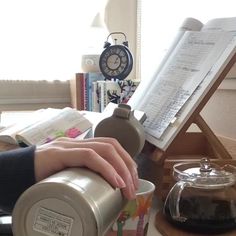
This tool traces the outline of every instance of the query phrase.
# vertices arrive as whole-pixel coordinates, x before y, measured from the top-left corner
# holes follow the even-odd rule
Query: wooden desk
[[[156,216],[157,212],[159,212],[161,208],[161,200],[158,201],[156,197],[155,197],[153,202],[153,206],[151,212],[150,222],[148,230],[147,236],[167,236],[171,235],[173,236],[178,235],[185,236],[186,234],[179,232],[176,234],[175,232],[167,222],[162,219],[160,219],[160,224],[167,229],[166,232],[170,232],[170,234],[168,234],[164,233],[163,228],[159,231],[162,231],[162,232],[159,232],[156,226]],[[219,137],[221,141],[225,146],[235,160],[236,162],[236,140],[227,138],[225,137]],[[18,148],[18,146],[4,143],[0,142],[0,151],[9,150],[11,149]],[[234,234],[221,234],[221,236],[225,236],[236,235],[235,231]],[[157,187],[159,190],[160,186],[158,183]]]
[[[153,207],[151,211],[151,214],[149,223],[147,236],[214,236],[211,234],[196,234],[185,231],[172,226],[168,221],[166,221],[162,214],[159,214],[157,213],[161,211],[162,204],[155,198],[153,202]],[[217,236],[232,236],[236,235],[236,230],[232,231],[229,231],[225,233],[217,234]]]
[[[151,233],[150,236],[158,235],[167,236],[215,236],[213,235],[222,236],[235,236],[236,234],[236,230],[231,230],[224,232],[226,233],[208,234],[208,233],[206,234],[196,233],[183,230],[176,227],[173,227],[169,222],[165,220],[164,216],[161,214],[157,214],[155,220],[155,224],[158,224],[158,234],[155,234],[154,230],[152,235]]]
[[[18,148],[20,148],[16,145],[4,143],[0,141],[0,151],[4,151],[13,149]]]

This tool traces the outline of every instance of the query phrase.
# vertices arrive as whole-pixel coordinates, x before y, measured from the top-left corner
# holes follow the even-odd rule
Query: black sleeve
[[[11,213],[16,202],[19,196],[29,187],[35,183],[34,166],[34,160],[35,146],[29,146],[31,147],[21,148],[4,152],[0,152],[0,209],[5,211]]]

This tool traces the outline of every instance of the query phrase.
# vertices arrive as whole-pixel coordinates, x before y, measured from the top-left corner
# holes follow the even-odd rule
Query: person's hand
[[[123,148],[116,139],[110,138],[97,137],[83,140],[78,140],[67,138],[60,138],[50,143],[38,147],[35,152],[35,177],[37,182],[57,172],[69,167],[86,167],[100,174],[114,187],[121,188],[123,193],[126,198],[131,199],[135,199],[135,192],[138,187],[138,182],[137,165],[130,156]]]

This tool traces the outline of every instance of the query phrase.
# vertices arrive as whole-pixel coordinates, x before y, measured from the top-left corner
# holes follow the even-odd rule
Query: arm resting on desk
[[[5,210],[3,211],[11,212],[19,196],[29,187],[35,183],[34,168],[34,157],[35,145],[30,147],[17,149],[18,150],[13,150],[2,152],[0,152],[0,190],[1,188],[0,195],[0,209]]]

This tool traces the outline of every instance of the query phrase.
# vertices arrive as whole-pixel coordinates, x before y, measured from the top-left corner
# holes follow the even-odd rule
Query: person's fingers
[[[79,148],[78,150],[74,148],[69,150],[67,149],[65,150],[67,158],[64,158],[64,157],[63,153],[61,153],[63,156],[62,160],[64,163],[65,167],[82,166],[86,167],[100,174],[110,183],[115,187],[122,188],[123,193],[126,198],[130,199],[134,199],[135,197],[135,190],[131,178],[130,180],[130,175],[127,175],[127,173],[121,173],[123,174],[122,178],[121,176],[113,166],[96,152],[94,150],[87,148]],[[80,158],[78,158],[78,157],[78,152],[80,156]],[[125,182],[122,180],[125,179]]]
[[[122,155],[123,159],[127,165],[132,165],[136,167],[137,167],[137,165],[133,160],[132,158],[128,153],[115,138],[105,137],[94,137],[96,138],[87,139],[87,142],[91,142],[95,141],[102,142],[106,142],[112,144],[117,151],[120,155],[121,157]],[[86,140],[82,140],[83,143]]]
[[[77,148],[85,148],[93,150],[101,157],[113,166],[113,167],[116,171],[121,177],[123,179],[127,186],[122,191],[129,195],[134,195],[135,191],[135,187],[132,175],[126,164],[119,154],[113,146],[113,145],[109,143],[99,142],[91,142],[77,143],[76,147],[75,149],[75,144],[72,142],[69,142],[65,145],[67,149],[66,150],[71,148],[71,149],[75,150]],[[95,160],[89,159],[89,161],[93,161]]]
[[[55,173],[68,167],[86,167],[102,175],[111,185],[115,187],[122,188],[123,193],[126,198],[131,199],[135,198],[135,191],[131,179],[127,173],[123,174],[122,178],[114,167],[113,165],[112,165],[95,151],[89,148],[66,148],[52,147],[45,150],[40,149],[37,153],[39,156],[41,153],[41,158],[36,156],[35,160],[36,170],[36,175],[39,181],[40,180]],[[42,170],[37,174],[37,169]],[[44,160],[43,162],[42,157]]]
[[[65,148],[80,147],[89,147],[93,149],[96,151],[100,150],[100,151],[99,155],[104,156],[104,152],[107,153],[107,148],[101,145],[102,149],[101,148],[95,150],[95,148],[94,142],[97,142],[101,144],[111,144],[112,146],[116,151],[120,157],[115,157],[119,160],[121,158],[124,162],[126,166],[131,174],[134,186],[134,187],[137,191],[138,187],[138,178],[137,165],[130,155],[126,151],[120,144],[116,139],[108,137],[98,137],[89,139],[82,140],[78,140],[66,138],[62,138],[58,139],[55,143],[55,145],[61,145]],[[112,160],[112,158],[110,158],[106,160]],[[89,146],[88,144],[89,143],[93,146]],[[110,155],[112,156],[112,154],[110,151]],[[101,149],[103,152],[102,154]],[[109,162],[112,164],[114,163]]]
[[[122,158],[124,161],[126,165],[130,171],[131,174],[133,179],[134,184],[136,189],[138,189],[138,182],[139,184],[138,178],[137,165],[136,163],[128,153],[121,145],[116,139],[112,138],[101,137],[97,137],[93,139],[88,139],[89,142],[94,140],[104,142],[104,141],[113,145],[116,150]]]
[[[96,172],[100,173],[106,179],[115,187],[124,188],[125,184],[118,174],[114,167],[97,153],[93,150],[89,148],[74,148],[72,149],[66,149],[62,150],[60,154],[61,156],[61,163],[62,161],[64,167],[78,167],[76,166],[86,167],[95,171]],[[79,158],[78,156],[79,153]]]

